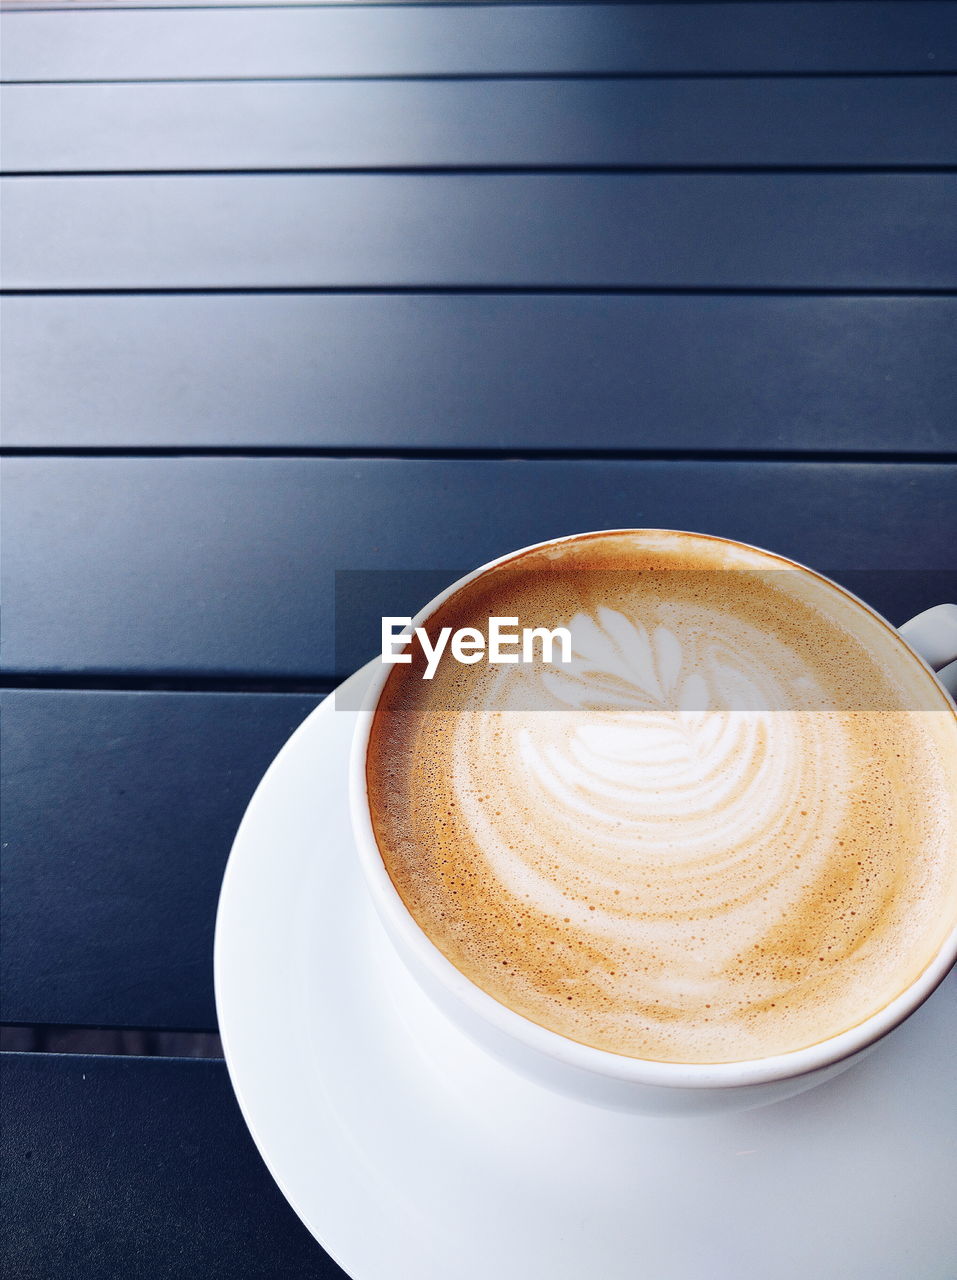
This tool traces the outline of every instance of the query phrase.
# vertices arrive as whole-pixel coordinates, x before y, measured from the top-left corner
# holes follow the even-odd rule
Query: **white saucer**
[[[954,1280],[957,1268],[953,1191],[957,1183],[957,1104],[954,1087],[957,1011],[955,975],[873,1055],[838,1078],[800,1097],[752,1112],[705,1119],[652,1119],[604,1111],[551,1094],[502,1067],[445,1022],[397,964],[368,902],[350,836],[345,766],[355,716],[327,700],[311,714],[278,755],[249,804],[227,867],[216,926],[214,983],[227,1065],[245,1120],[272,1175],[310,1231],[355,1280],[808,1280]],[[348,681],[353,707],[368,673],[366,668]]]

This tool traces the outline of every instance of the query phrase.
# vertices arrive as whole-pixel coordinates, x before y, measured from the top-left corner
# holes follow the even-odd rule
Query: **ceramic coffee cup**
[[[398,956],[438,1008],[471,1038],[502,1061],[548,1087],[592,1104],[652,1114],[690,1114],[747,1108],[793,1096],[843,1071],[869,1052],[928,998],[957,960],[957,920],[931,960],[903,992],[851,1028],[807,1047],[772,1056],[710,1063],[688,1063],[646,1060],[596,1048],[552,1031],[493,998],[456,968],[422,930],[397,892],[376,841],[367,788],[367,755],[374,716],[384,687],[394,668],[384,663],[377,670],[357,721],[350,765],[350,801],[355,838],[363,873],[376,909]],[[932,679],[936,671],[941,712],[954,716],[957,750],[957,710],[942,690],[957,683],[957,605],[947,604],[930,609],[894,632],[891,624],[850,593],[832,582],[832,588],[904,641],[899,644],[899,662],[920,666]],[[424,626],[444,603],[463,587],[532,548],[524,548],[473,570],[432,600],[413,620],[413,626]],[[804,566],[776,556],[782,567],[822,577]],[[536,547],[550,547],[595,535],[581,534]]]

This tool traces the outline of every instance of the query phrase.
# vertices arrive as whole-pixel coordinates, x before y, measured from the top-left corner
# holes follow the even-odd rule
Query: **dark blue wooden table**
[[[465,569],[518,545],[577,530],[627,525],[690,528],[759,543],[833,573],[896,622],[954,592],[957,536],[957,4],[937,2],[391,5],[8,1],[3,18],[3,782],[2,1021],[10,1027],[215,1031],[210,947],[218,890],[233,833],[257,781],[282,742],[336,680],[371,655],[361,644],[334,646],[333,577],[338,569]],[[222,1063],[156,1055],[3,1054],[5,1260],[10,1277],[341,1275],[283,1202],[246,1134]]]

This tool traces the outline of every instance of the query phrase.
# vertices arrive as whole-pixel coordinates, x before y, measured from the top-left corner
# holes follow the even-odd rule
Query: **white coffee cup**
[[[846,1031],[803,1049],[765,1058],[713,1064],[684,1064],[627,1057],[576,1042],[534,1023],[491,997],[452,965],[418,925],[394,887],[376,843],[366,790],[366,758],[375,708],[392,667],[384,663],[374,676],[357,720],[350,764],[350,800],[354,833],[363,873],[379,916],[398,956],[435,1005],[471,1038],[502,1061],[545,1085],[582,1101],[630,1111],[658,1114],[688,1114],[743,1109],[794,1096],[843,1071],[870,1051],[928,998],[957,960],[957,921],[929,965],[903,993],[870,1017]],[[952,696],[957,690],[957,604],[943,604],[927,610],[898,629],[906,645],[903,660],[922,664]],[[419,628],[455,592],[493,568],[534,547],[526,547],[490,562],[459,579],[424,607],[412,621]],[[891,624],[842,586],[834,587],[893,631]],[[589,536],[577,534],[534,545],[545,546]],[[798,563],[777,556],[783,565],[820,575]]]

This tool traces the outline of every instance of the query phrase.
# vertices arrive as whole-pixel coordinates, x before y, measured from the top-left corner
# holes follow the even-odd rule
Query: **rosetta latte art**
[[[599,970],[601,985],[617,1002],[639,992],[643,1003],[702,988],[712,1009],[741,1005],[740,981],[733,970],[722,983],[711,976],[767,930],[768,921],[785,917],[831,855],[846,805],[848,776],[846,743],[838,722],[816,713],[791,710],[785,674],[804,681],[807,672],[793,654],[779,652],[760,677],[739,658],[748,641],[737,620],[704,610],[649,629],[606,607],[593,619],[580,614],[570,622],[575,660],[561,671],[536,674],[556,704],[553,710],[509,710],[509,676],[487,689],[484,703],[461,718],[454,758],[455,796],[498,884],[516,899],[562,923],[565,937],[623,961]],[[800,796],[819,797],[813,824],[801,813]],[[494,756],[502,763],[493,775],[473,765]],[[675,932],[676,920],[695,925],[696,930]],[[753,641],[766,651],[768,639],[756,634]],[[691,1013],[686,995],[682,1017]]]
[[[500,580],[470,607],[467,593],[440,621],[475,624],[486,610],[569,627],[571,663],[474,667],[425,683],[408,667],[392,675],[370,739],[369,796],[379,848],[399,893],[425,932],[462,973],[513,1010],[569,1038],[629,1056],[688,1063],[744,1060],[804,1047],[848,1028],[891,1001],[923,968],[957,918],[957,721],[933,691],[923,710],[916,699],[929,678],[911,663],[912,690],[902,701],[894,634],[813,575],[788,571],[756,576],[722,571],[734,554],[750,569],[777,566],[772,556],[694,535],[656,535],[645,564],[640,536],[599,535],[537,560],[534,573]],[[624,545],[643,572],[611,577],[590,572]],[[682,567],[722,570],[706,576],[667,572],[672,540]]]

